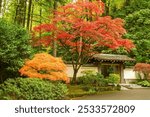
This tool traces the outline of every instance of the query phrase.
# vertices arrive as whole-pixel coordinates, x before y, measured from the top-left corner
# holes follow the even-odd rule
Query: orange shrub
[[[51,54],[43,53],[38,53],[40,54],[35,54],[34,58],[31,60],[26,61],[25,64],[19,71],[21,74],[21,75],[30,77],[31,78],[37,78],[46,79],[55,80],[53,81],[58,80],[62,80],[66,82],[70,81],[69,80],[66,73],[65,74],[66,66],[62,60],[61,58],[57,58],[50,55]]]

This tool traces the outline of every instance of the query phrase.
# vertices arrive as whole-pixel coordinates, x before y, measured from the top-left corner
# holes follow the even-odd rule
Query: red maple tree
[[[147,79],[150,73],[150,64],[144,63],[137,63],[134,67],[134,71],[137,71],[140,75],[142,73],[144,75],[144,79]]]
[[[88,2],[80,1],[75,3],[71,3],[64,6],[62,6],[55,11],[55,18],[49,23],[42,24],[35,27],[34,28],[34,32],[33,41],[34,41],[36,45],[44,44],[46,46],[51,46],[51,41],[55,40],[63,47],[70,53],[72,60],[73,69],[74,69],[73,81],[76,82],[77,73],[80,67],[88,61],[93,55],[96,51],[95,50],[96,47],[101,47],[105,46],[112,49],[116,49],[121,46],[125,47],[128,51],[129,50],[134,46],[132,42],[130,40],[121,38],[123,37],[121,36],[126,33],[126,30],[123,28],[124,22],[123,20],[119,18],[113,19],[109,16],[101,16],[104,12],[104,3],[100,0],[96,0],[98,1]],[[43,34],[42,35],[39,39],[39,33]]]

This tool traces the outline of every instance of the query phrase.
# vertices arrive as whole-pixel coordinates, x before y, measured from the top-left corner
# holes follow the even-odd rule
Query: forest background
[[[139,62],[150,63],[150,10],[150,1],[148,0],[102,0],[105,4],[105,12],[102,16],[110,16],[113,18],[121,18],[125,20],[125,29],[127,30],[127,34],[124,35],[124,38],[132,39],[131,40],[135,43],[135,48],[131,50],[130,54],[123,48],[119,48],[115,50],[103,47],[97,48],[100,53],[105,53],[122,54],[126,54],[136,59],[136,62]],[[59,7],[64,5],[76,1],[68,0],[0,0],[0,17],[5,20],[12,24],[19,25],[28,31],[29,34],[32,34],[33,28],[34,27],[41,24],[46,23],[50,23],[52,17],[55,17],[55,12]],[[34,48],[34,53],[46,51],[54,56],[62,57],[64,61],[70,61],[71,59],[69,54],[54,41],[53,44],[53,48],[49,47],[39,46]],[[132,64],[130,63],[129,65],[134,65],[134,63]],[[10,58],[13,56],[11,53]],[[95,1],[93,0],[88,0],[91,1]]]

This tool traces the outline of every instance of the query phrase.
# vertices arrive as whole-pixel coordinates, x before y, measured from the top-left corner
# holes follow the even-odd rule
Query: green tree
[[[136,49],[133,50],[131,54],[130,52],[130,56],[136,56],[137,61],[140,62],[150,62],[149,58],[150,54],[150,44],[149,27],[150,27],[149,22],[150,18],[149,17],[150,4],[150,0],[103,0],[105,1],[106,11],[108,8],[109,13],[108,14],[115,18],[118,17],[122,18],[126,20],[126,27],[128,34],[124,37],[134,40],[135,46],[136,44]],[[110,53],[117,53],[115,52],[110,50],[110,51],[106,49],[107,50],[103,52]],[[124,53],[122,50],[121,53],[123,52]],[[117,52],[118,54],[118,51]]]
[[[49,19],[46,17],[49,16],[51,14],[53,14],[53,10],[56,8],[53,6],[57,6],[55,5],[57,2],[58,6],[63,5],[66,3],[70,2],[72,0],[0,0],[0,13],[2,17],[9,21],[13,23],[16,23],[22,26],[28,28],[26,29],[30,30],[32,29],[32,25],[38,24],[42,22],[49,22]],[[47,12],[48,11],[50,12]]]
[[[21,68],[24,62],[24,59],[30,57],[28,56],[32,53],[32,49],[30,45],[29,44],[29,36],[27,32],[23,29],[15,25],[10,24],[5,21],[1,19],[0,20],[0,81],[1,83],[6,79],[9,77],[12,78],[19,76],[18,70]]]
[[[130,1],[128,0],[102,0],[105,4],[105,15],[112,15],[114,13],[115,15],[115,12],[123,8],[125,7],[123,6],[125,6],[127,1]]]
[[[136,46],[136,50],[134,50],[134,53],[138,62],[145,62],[150,63],[150,16],[149,18],[150,14],[150,9],[142,9],[142,10],[134,12],[135,13],[130,14],[125,18],[126,22],[126,28],[128,31],[128,35],[127,33],[126,37],[132,39],[134,42]]]
[[[124,18],[128,15],[131,14],[136,11],[140,11],[139,10],[147,8],[150,9],[150,0],[114,0],[117,1],[125,1],[123,2],[122,3],[122,7],[115,8],[117,7],[113,6],[112,8],[112,10],[111,14],[113,17],[117,17]]]
[[[27,0],[18,0],[17,4],[15,17],[14,22],[24,27],[25,27],[26,15],[26,14]]]

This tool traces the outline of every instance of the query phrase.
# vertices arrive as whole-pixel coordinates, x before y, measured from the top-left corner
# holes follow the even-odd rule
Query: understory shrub
[[[116,86],[108,86],[102,87],[96,86],[92,86],[86,85],[88,86],[82,85],[67,85],[68,87],[69,92],[67,96],[70,98],[83,96],[88,95],[98,94],[106,91],[113,91],[120,90],[120,85]]]
[[[146,80],[144,80],[137,83],[137,84],[142,86],[145,87],[150,87],[150,82]]]
[[[24,59],[29,58],[31,54],[32,56],[33,50],[29,42],[30,40],[28,39],[30,39],[29,35],[26,30],[19,26],[7,23],[7,22],[0,18],[0,83],[2,83],[8,78],[12,78],[19,77],[19,73],[18,70],[22,67],[24,63]]]
[[[120,78],[119,74],[109,74],[108,79],[107,77],[107,82],[113,84],[119,84],[120,80]]]
[[[103,75],[99,73],[95,73],[90,70],[85,71],[83,72],[83,76],[79,77],[78,80],[78,84],[81,85],[82,85],[82,89],[86,91],[88,91],[94,93],[98,92],[107,91],[120,90],[120,86],[119,85],[115,86],[114,84],[119,84],[120,80],[120,76],[117,74],[110,74],[109,77],[105,78],[104,77]],[[108,86],[108,84],[113,84],[112,86]]]
[[[0,85],[0,99],[21,100],[52,100],[63,99],[67,94],[68,90],[66,84],[64,84],[60,82],[50,82],[49,80],[45,80],[37,78],[18,78],[14,79],[10,79],[6,80],[3,84]]]
[[[107,86],[103,87],[95,86],[96,87],[90,86],[83,86],[83,90],[87,91],[100,92],[107,91],[120,90],[118,87],[114,86]]]
[[[79,77],[78,80],[78,84],[84,85],[99,86],[106,86],[107,84],[106,80],[103,76],[102,74],[98,73],[93,73],[93,72],[89,70],[84,72],[83,71],[83,76]]]

